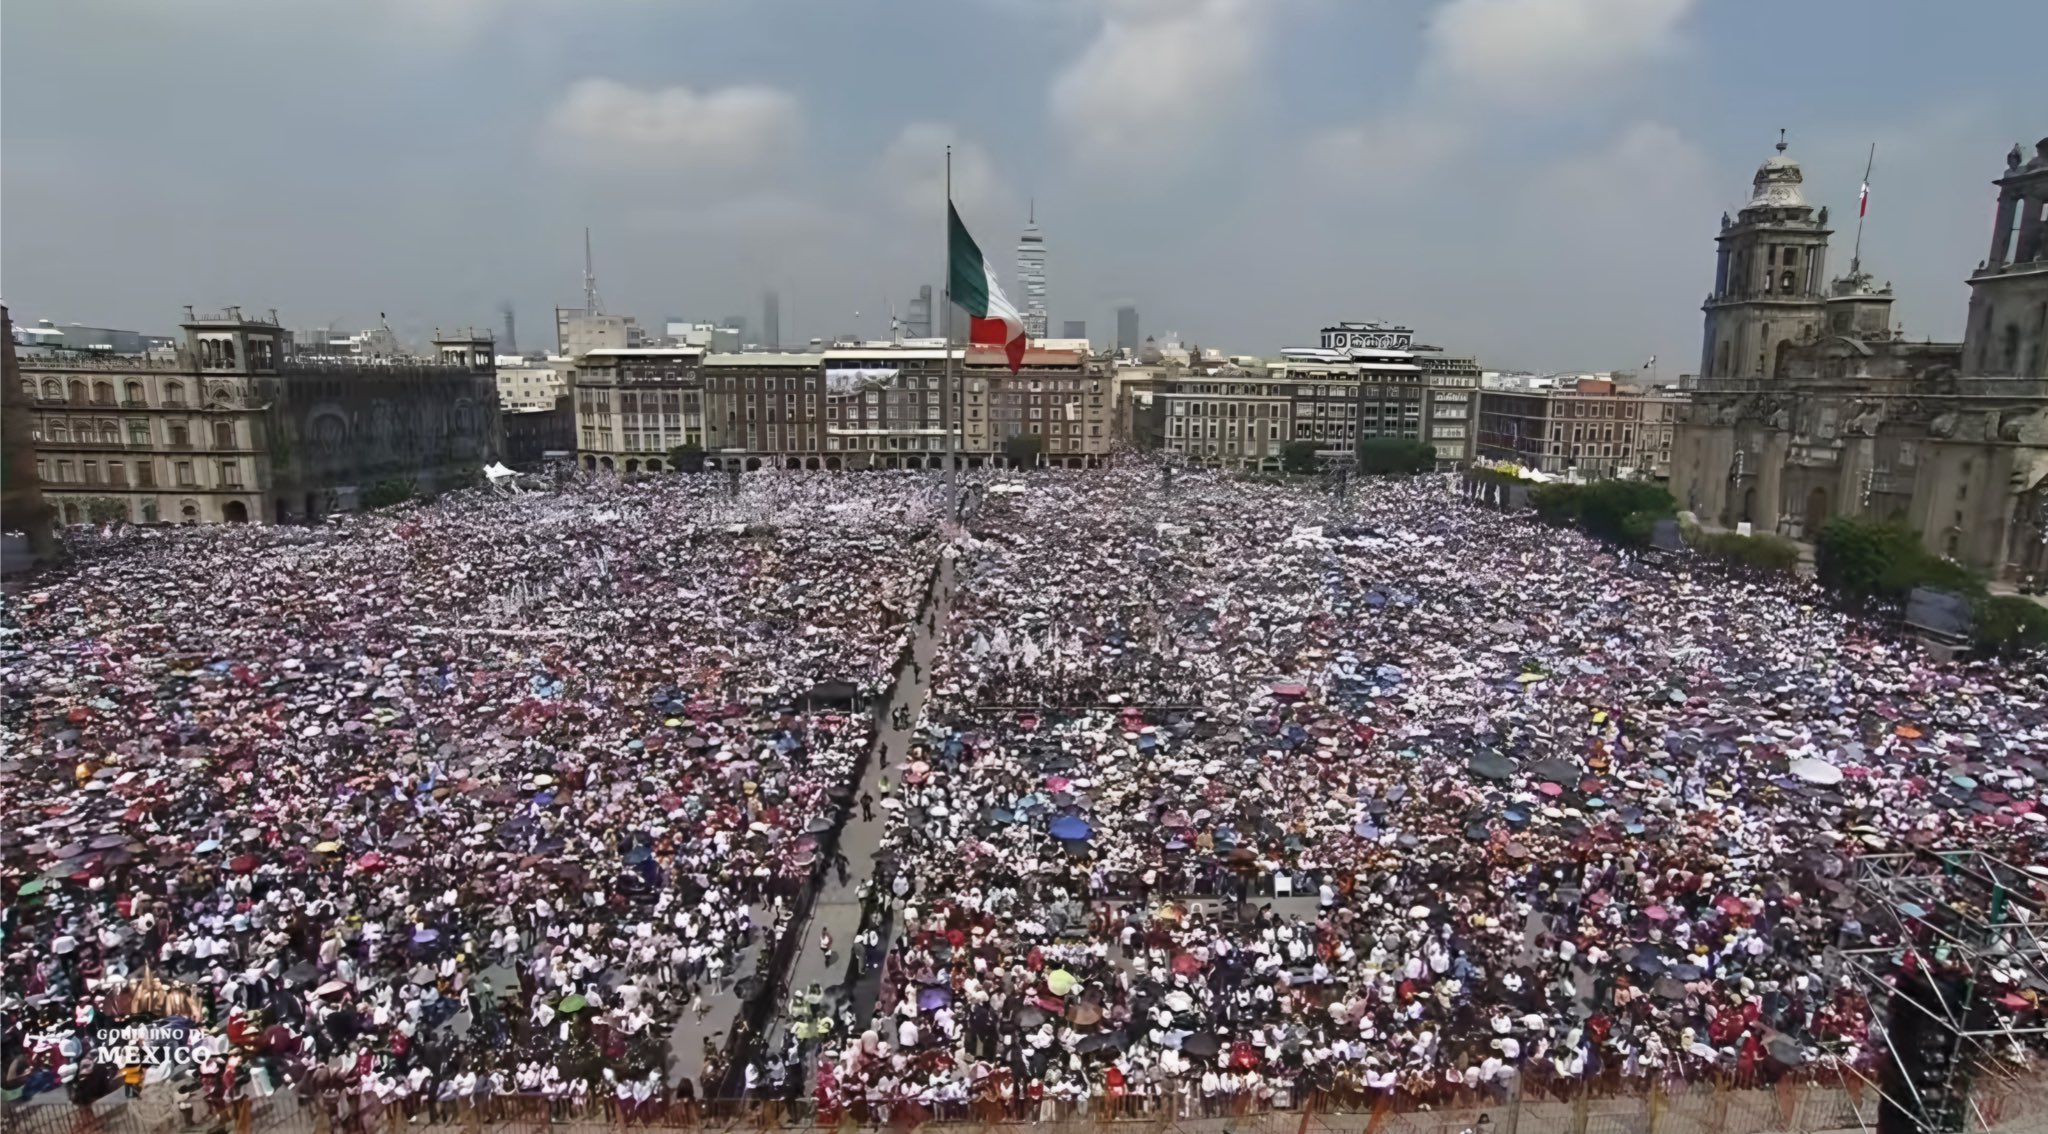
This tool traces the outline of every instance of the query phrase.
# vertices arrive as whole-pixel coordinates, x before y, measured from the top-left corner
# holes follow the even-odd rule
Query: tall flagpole
[[[1867,207],[1868,182],[1874,163],[1875,142],[1870,147],[1866,168],[1859,192],[1859,214],[1856,235],[1852,253],[1851,274],[1853,276],[1860,272],[1860,247]]]
[[[957,386],[958,381],[953,348],[953,305],[950,294],[951,262],[951,146],[947,144],[945,155],[946,219],[946,262],[943,295],[945,309],[944,326],[945,373],[942,382],[942,422],[946,435],[947,520],[949,525],[959,518],[959,491],[958,454],[955,442],[956,417],[960,411]]]

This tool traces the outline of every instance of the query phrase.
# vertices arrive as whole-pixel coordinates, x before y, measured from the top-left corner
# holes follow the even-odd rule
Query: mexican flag
[[[969,343],[1000,347],[1005,351],[1012,373],[1020,369],[1026,347],[1025,331],[1020,313],[1002,292],[994,267],[986,259],[949,201],[949,287],[952,301],[962,307],[970,316]]]

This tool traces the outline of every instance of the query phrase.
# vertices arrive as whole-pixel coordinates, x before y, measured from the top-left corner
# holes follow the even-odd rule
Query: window
[[[165,386],[165,403],[170,406],[181,407],[185,404],[184,395],[184,389],[181,383],[171,382]]]
[[[107,466],[108,481],[112,486],[125,487],[127,480],[127,467],[124,462],[112,461]]]
[[[100,470],[98,461],[89,460],[82,462],[83,475],[85,483],[95,485],[100,484]]]
[[[242,486],[239,462],[224,461],[219,463],[219,482],[223,485],[233,487]]]
[[[68,460],[58,460],[56,464],[56,475],[54,479],[59,482],[71,482],[74,478],[73,462]]]
[[[214,442],[216,448],[225,449],[231,449],[235,447],[234,426],[229,422],[215,422],[214,427]]]
[[[46,430],[48,438],[51,442],[62,443],[68,442],[70,437],[68,423],[60,418],[48,419]]]
[[[99,440],[103,445],[119,445],[119,434],[117,426],[111,421],[101,422],[99,428]]]
[[[94,383],[93,392],[93,399],[96,404],[105,405],[114,405],[114,388],[112,383],[103,381]]]
[[[137,463],[135,469],[135,483],[140,487],[155,487],[154,463],[146,460]]]
[[[190,487],[196,484],[192,463],[188,461],[175,462],[175,473],[177,486]]]
[[[189,432],[187,426],[181,423],[173,423],[168,426],[170,444],[177,447],[189,446],[190,442]]]

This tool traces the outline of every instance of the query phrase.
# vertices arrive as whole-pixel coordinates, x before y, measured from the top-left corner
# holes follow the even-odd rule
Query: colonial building
[[[704,353],[699,347],[588,351],[574,372],[578,460],[587,471],[658,472],[668,468],[669,451],[680,444],[698,444],[711,465],[748,470],[770,467],[819,470],[944,467],[949,427],[945,396],[947,348],[879,343],[808,352]],[[1000,460],[1007,438],[1023,432],[1040,436],[1046,463],[1070,467],[1091,467],[1110,451],[1114,430],[1108,374],[1083,351],[1032,349],[1015,375],[1000,352],[953,349],[959,393],[958,422],[950,426],[961,461],[969,468]]]
[[[53,511],[43,498],[32,411],[35,383],[23,384],[19,374],[11,318],[5,305],[0,305],[0,432],[0,457],[5,463],[0,475],[0,530],[22,533],[24,541],[19,558],[10,558],[5,565],[10,570],[43,560],[54,554]]]
[[[672,449],[689,444],[711,450],[716,444],[705,426],[704,352],[699,348],[618,348],[595,348],[579,356],[571,380],[575,412],[578,462],[588,471],[622,472],[661,471],[668,468]]]
[[[21,392],[34,401],[33,429],[46,495],[62,521],[228,522],[309,520],[358,507],[361,492],[386,481],[399,481],[427,493],[474,482],[479,468],[498,454],[500,435],[490,338],[469,335],[438,339],[432,359],[294,358],[291,336],[271,317],[245,317],[239,308],[199,317],[188,308],[182,345],[169,352],[133,356],[51,353],[20,367]]]
[[[2048,252],[2044,245],[2044,209],[2048,209],[2048,138],[2028,161],[2016,146],[2002,176],[1991,254],[1969,279],[1972,295],[1964,343],[1909,340],[1893,319],[1891,292],[1854,262],[1815,305],[1805,290],[1811,277],[1794,275],[1797,304],[1775,306],[1770,337],[1725,336],[1729,304],[1708,299],[1706,362],[1677,435],[1672,470],[1673,496],[1707,521],[1809,538],[1831,517],[1848,514],[1894,518],[1914,528],[1932,551],[1997,574],[2039,570],[2048,560],[2048,503],[2042,496],[2048,461]],[[1759,199],[1743,212],[1762,232],[1803,217],[1797,166],[1781,153],[1758,170]],[[1812,226],[1780,233],[1806,264],[1825,256],[1824,209]],[[1778,297],[1783,297],[1783,251],[1779,251]],[[1747,356],[1761,342],[1762,364]],[[1791,336],[1782,329],[1796,307]],[[1721,342],[1732,343],[1722,366]]]
[[[1658,480],[1668,477],[1678,420],[1686,404],[1683,397],[1655,388],[1642,388],[1609,378],[1580,378],[1568,387],[1539,390],[1478,390],[1477,456],[1511,461],[1546,473],[1596,479],[1623,477]]]

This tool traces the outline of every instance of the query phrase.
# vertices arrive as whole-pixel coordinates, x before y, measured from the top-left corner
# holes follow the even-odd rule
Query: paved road
[[[861,883],[874,875],[874,862],[889,814],[877,805],[871,819],[864,819],[857,806],[841,833],[840,848],[851,864],[847,882],[841,883],[836,872],[829,874],[807,924],[798,930],[803,944],[786,987],[799,992],[815,985],[831,990],[844,982],[854,937],[859,928]],[[891,717],[898,706],[906,706],[912,723],[920,716],[928,690],[929,674],[955,585],[954,561],[943,557],[933,583],[932,607],[935,617],[914,627],[910,655],[916,664],[900,667],[887,705],[880,711],[877,759],[869,762],[855,799],[863,792],[881,801],[880,780],[885,776],[899,785],[912,735],[895,727]],[[778,1048],[788,1021],[779,1018],[769,1033],[770,1050]],[[829,930],[835,950],[829,961],[818,944],[822,930]]]

